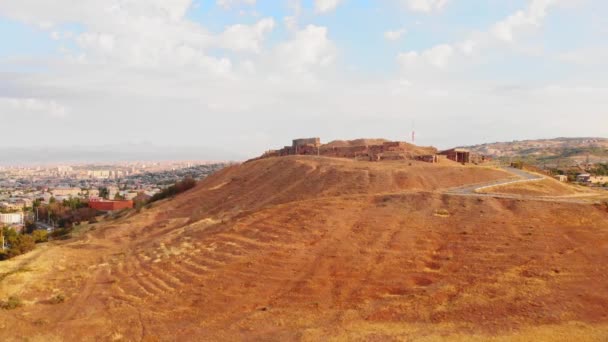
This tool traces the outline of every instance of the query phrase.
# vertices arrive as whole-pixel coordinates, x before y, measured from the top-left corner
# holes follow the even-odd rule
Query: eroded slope
[[[40,340],[240,340],[409,339],[413,338],[486,339],[490,336],[529,339],[606,338],[608,329],[608,211],[602,206],[443,195],[437,192],[415,190],[426,187],[431,190],[503,176],[502,172],[479,168],[446,167],[397,163],[379,164],[308,158],[261,160],[217,173],[190,192],[125,219],[97,228],[83,239],[49,247],[38,254],[11,263],[27,262],[28,272],[6,278],[0,285],[2,295],[12,291],[29,301],[25,308],[0,313],[5,329],[0,330],[3,341],[25,336]],[[66,302],[54,305],[44,302],[58,291],[66,295]]]

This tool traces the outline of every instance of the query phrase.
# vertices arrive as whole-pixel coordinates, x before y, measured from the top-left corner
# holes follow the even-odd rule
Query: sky
[[[0,0],[0,147],[23,147],[118,146],[122,144],[154,144],[158,146],[201,146],[252,156],[290,144],[292,138],[319,136],[325,142],[337,139],[377,138],[407,141],[415,129],[418,144],[442,148],[488,142],[569,136],[608,136],[608,7],[604,0],[146,0]]]

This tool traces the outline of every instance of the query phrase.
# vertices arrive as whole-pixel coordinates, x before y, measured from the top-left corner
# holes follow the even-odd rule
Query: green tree
[[[35,243],[33,238],[31,235],[19,234],[12,228],[4,228],[2,231],[2,236],[4,237],[6,248],[2,251],[3,253],[2,258],[10,258],[29,252],[35,248]]]
[[[192,177],[187,177],[182,180],[154,195],[149,201],[150,203],[174,196],[184,192],[195,187],[197,183]]]
[[[36,230],[31,234],[35,243],[40,243],[49,241],[48,240],[48,232],[45,230]]]
[[[101,198],[108,199],[109,195],[109,189],[106,187],[100,187],[99,190],[99,195]]]

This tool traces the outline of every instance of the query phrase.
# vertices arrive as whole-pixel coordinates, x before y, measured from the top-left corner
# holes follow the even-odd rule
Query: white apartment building
[[[23,225],[24,223],[24,214],[22,213],[12,213],[8,214],[0,214],[0,224],[5,225]]]

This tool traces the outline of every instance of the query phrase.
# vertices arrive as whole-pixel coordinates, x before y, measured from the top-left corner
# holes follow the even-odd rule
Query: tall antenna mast
[[[415,144],[415,123],[416,122],[412,121],[412,132],[411,134],[412,144]]]

